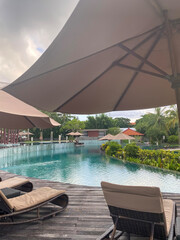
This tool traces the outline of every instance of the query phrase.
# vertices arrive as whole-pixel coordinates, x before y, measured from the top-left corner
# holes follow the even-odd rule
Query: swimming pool
[[[100,151],[100,144],[86,144],[82,147],[75,147],[70,143],[65,144],[54,144],[31,146],[24,146],[15,148],[3,149],[0,150],[0,169],[6,171],[13,173],[30,177],[75,184],[94,186],[100,186],[100,181],[108,181],[114,183],[128,185],[135,185],[158,186],[160,187],[161,191],[168,192],[175,192],[180,193],[180,174],[171,171],[167,171],[147,166],[130,163],[119,160],[103,155]]]

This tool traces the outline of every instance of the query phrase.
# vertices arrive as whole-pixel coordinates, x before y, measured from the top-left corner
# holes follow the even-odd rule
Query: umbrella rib
[[[57,111],[65,105],[74,98],[82,92],[96,81],[108,71],[115,66],[113,65],[115,64],[112,64],[99,75],[91,82],[84,87],[70,98],[65,102],[58,107],[54,110],[56,112]]]
[[[155,40],[152,45],[148,51],[146,55],[143,59],[141,59],[142,61],[138,67],[138,70],[142,70],[141,69],[147,60],[154,48],[160,39],[162,33],[162,29],[161,31],[157,36]],[[113,110],[114,112],[117,108],[117,107],[124,97],[126,93],[134,81],[137,76],[139,72],[136,71],[132,77],[130,81],[125,89],[123,93],[116,104]]]
[[[169,75],[165,76],[160,74],[145,70],[137,68],[123,64],[119,63],[117,65],[120,67],[126,68],[132,70],[137,71],[135,72],[140,72],[150,75],[164,79],[169,80],[171,82],[170,76]]]
[[[115,44],[108,47],[104,49],[98,51],[89,55],[73,61],[69,63],[67,63],[61,66],[59,66],[50,70],[37,75],[38,76],[35,76],[28,78],[25,80],[20,82],[12,83],[11,82],[11,86],[15,86],[23,84],[23,83],[33,79],[35,77],[37,78],[49,73],[53,72],[57,70],[67,66],[81,61],[89,57],[94,56],[94,55],[105,51],[113,47],[119,46],[120,42],[116,43]],[[161,29],[162,27],[162,25],[158,26],[148,31],[131,38],[127,39],[121,42],[124,43],[130,40],[137,38],[146,34],[150,32],[154,32],[153,33],[157,30]]]
[[[150,62],[145,58],[141,56],[132,50],[127,47],[121,43],[120,42],[119,47],[126,51],[130,54],[131,54],[142,61],[143,62],[150,66],[160,73],[166,76],[168,75],[168,74],[158,67],[157,66]]]
[[[120,59],[113,62],[112,65],[111,65],[106,69],[91,82],[79,91],[65,102],[54,110],[55,111],[57,111],[65,105],[79,94],[92,84],[96,81],[101,77],[108,71],[113,67],[116,66],[119,61],[121,61],[129,55],[129,53],[127,53],[127,54],[120,58]],[[141,46],[141,45],[145,43],[150,39],[156,34],[157,34],[157,29],[147,37],[144,39],[133,48],[133,50],[135,50]]]
[[[158,1],[159,0],[155,0],[147,2],[152,6],[152,7],[156,13],[157,14],[159,14],[157,15],[163,17],[163,11],[161,6]]]
[[[157,30],[154,31],[139,43],[133,48],[132,49],[133,51],[137,49],[149,40],[156,34],[157,34]],[[130,53],[128,53],[126,54],[118,60],[119,63],[124,60],[124,59],[130,55]]]
[[[27,121],[32,124],[33,127],[36,127],[34,124],[28,117],[24,116]]]

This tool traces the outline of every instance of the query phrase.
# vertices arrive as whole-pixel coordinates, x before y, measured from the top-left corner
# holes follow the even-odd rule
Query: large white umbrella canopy
[[[47,115],[41,112],[35,108],[25,103],[20,100],[1,90],[0,91],[0,128],[17,129],[24,129],[36,127],[44,129],[45,128],[51,128],[55,126],[59,126],[60,124],[47,116]]]
[[[6,91],[32,105],[44,110],[71,113],[84,114],[106,112],[114,110],[130,110],[162,106],[178,103],[180,105],[180,97],[179,90],[180,82],[179,78],[180,68],[180,0],[115,0],[111,1],[107,0],[81,0],[64,27],[54,41],[46,51],[33,66],[14,82],[5,88]]]

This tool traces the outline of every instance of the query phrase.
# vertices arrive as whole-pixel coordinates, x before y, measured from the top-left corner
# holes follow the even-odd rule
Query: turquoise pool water
[[[97,144],[91,145],[86,145],[82,147],[76,147],[72,144],[52,144],[46,145],[30,146],[0,150],[0,169],[6,171],[13,173],[26,176],[68,183],[92,186],[100,186],[100,181],[107,181],[119,184],[130,185],[136,185],[159,186],[162,191],[167,192],[175,192],[180,193],[180,174],[173,172],[158,169],[146,166],[129,163],[108,157],[102,154],[101,153]]]

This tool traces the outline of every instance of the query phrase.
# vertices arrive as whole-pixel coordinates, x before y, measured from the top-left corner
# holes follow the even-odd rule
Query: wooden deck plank
[[[63,183],[44,180],[36,179],[30,179],[33,183],[35,189],[44,186],[49,186],[53,188],[66,190],[69,197],[69,203],[68,207],[66,211],[52,218],[43,221],[39,221],[36,223],[32,223],[20,225],[10,226],[1,226],[0,239],[4,240],[8,240],[12,239],[16,240],[20,240],[24,239],[29,240],[84,240],[90,240],[98,238],[103,232],[112,225],[112,221],[109,215],[109,212],[105,201],[103,195],[101,188],[67,184]],[[163,197],[174,200],[177,204],[177,212],[180,217],[180,194],[172,193],[163,193]],[[0,176],[4,179],[15,176],[15,174],[0,171]],[[42,211],[46,211],[45,207]],[[125,237],[121,238],[125,240]]]

